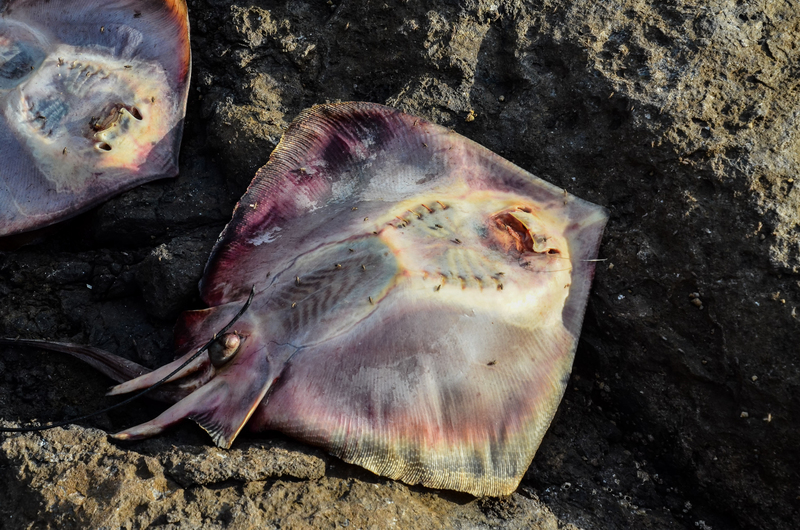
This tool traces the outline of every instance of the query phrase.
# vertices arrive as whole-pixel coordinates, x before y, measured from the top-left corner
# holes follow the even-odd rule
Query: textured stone
[[[194,72],[179,179],[139,187],[76,220],[38,244],[0,254],[0,334],[84,340],[153,366],[169,360],[169,323],[159,319],[198,302],[184,297],[201,273],[195,262],[161,300],[147,302],[138,288],[164,272],[142,264],[162,244],[174,256],[184,243],[192,257],[211,244],[257,167],[265,162],[285,126],[305,107],[330,100],[364,100],[390,104],[448,126],[575,194],[608,207],[611,212],[573,376],[560,411],[518,492],[509,499],[481,501],[386,481],[325,456],[325,476],[294,471],[248,475],[215,465],[210,440],[186,426],[162,435],[158,444],[109,445],[97,432],[76,427],[64,432],[92,449],[67,449],[86,478],[79,497],[56,485],[71,472],[44,449],[33,448],[40,435],[15,436],[3,440],[0,487],[16,493],[0,495],[0,517],[12,528],[115,526],[306,528],[310,527],[525,528],[749,528],[794,529],[798,518],[800,376],[797,361],[800,301],[800,133],[799,12],[792,2],[618,0],[609,2],[547,0],[439,2],[274,2],[267,0],[191,0]],[[0,417],[17,422],[31,418],[58,419],[97,408],[107,381],[77,363],[49,354],[14,349],[1,352]],[[162,409],[148,405],[126,409],[83,424],[116,430],[150,418]],[[272,433],[233,446],[245,463],[254,442],[273,459]],[[282,438],[290,459],[305,463],[311,450]]]

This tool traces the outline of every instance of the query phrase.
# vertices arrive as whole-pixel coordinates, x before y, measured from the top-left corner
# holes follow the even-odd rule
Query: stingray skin
[[[303,112],[290,127],[264,167],[259,170],[213,250],[200,287],[209,309],[184,313],[176,329],[177,360],[148,374],[113,355],[85,348],[76,354],[118,380],[128,379],[109,393],[120,394],[146,388],[171,372],[231,320],[254,287],[255,300],[230,332],[215,340],[239,346],[227,361],[214,364],[203,354],[164,386],[162,397],[177,403],[154,420],[114,435],[124,440],[151,436],[188,417],[208,431],[217,445],[229,448],[242,428],[281,431],[376,473],[408,483],[494,496],[511,494],[525,474],[567,385],[607,212],[603,208],[574,197],[454,132],[387,107],[362,102],[317,106]]]
[[[30,231],[75,215],[122,191],[151,180],[177,175],[178,155],[188,90],[190,59],[187,10],[184,0],[0,0],[0,214],[0,237]]]

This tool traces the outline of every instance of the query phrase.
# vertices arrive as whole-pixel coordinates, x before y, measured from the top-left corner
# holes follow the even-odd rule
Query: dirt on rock
[[[518,491],[506,499],[481,499],[389,481],[274,433],[242,436],[230,451],[217,450],[203,431],[187,423],[155,439],[136,443],[114,443],[105,434],[148,420],[164,407],[147,401],[58,430],[0,437],[0,528],[290,528],[793,529],[800,518],[800,368],[800,173],[800,10],[795,2],[580,0],[403,2],[189,0],[194,65],[179,177],[139,187],[49,231],[36,243],[0,255],[0,336],[53,339],[91,344],[155,368],[171,359],[171,328],[179,311],[202,308],[196,286],[211,247],[258,167],[265,163],[287,125],[303,109],[317,103],[358,100],[387,104],[449,127],[578,196],[607,207],[611,211],[570,385],[557,415]],[[0,417],[6,426],[76,417],[115,402],[103,395],[109,381],[77,361],[34,349],[1,347],[0,352]]]

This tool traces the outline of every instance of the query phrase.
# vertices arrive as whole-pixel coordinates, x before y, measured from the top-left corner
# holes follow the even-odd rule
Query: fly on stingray
[[[190,60],[188,17],[185,0],[120,0],[112,3],[98,0],[0,0],[0,205],[0,237],[25,232],[71,217],[118,193],[148,181],[178,175],[177,161],[189,84]]]
[[[153,420],[113,435],[128,440],[153,436],[187,417],[200,424],[220,447],[230,447],[241,429],[280,431],[386,477],[424,486],[462,491],[481,497],[513,493],[528,467],[555,412],[568,381],[594,270],[594,263],[607,215],[604,208],[574,197],[452,131],[387,107],[362,102],[316,106],[303,112],[290,126],[266,165],[259,170],[213,250],[199,287],[208,309],[184,312],[176,327],[177,360],[154,371],[100,350],[72,345],[49,345],[80,357],[119,382],[108,394],[139,392],[166,378],[157,395],[176,404]],[[207,342],[208,350],[181,368]]]

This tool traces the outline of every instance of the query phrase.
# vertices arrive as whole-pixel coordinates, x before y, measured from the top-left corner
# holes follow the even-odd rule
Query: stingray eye
[[[208,352],[212,365],[218,368],[229,362],[236,354],[241,344],[241,338],[236,332],[228,333],[217,338],[209,347]]]

